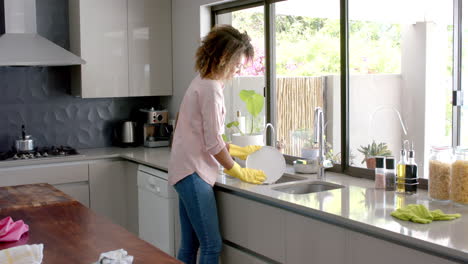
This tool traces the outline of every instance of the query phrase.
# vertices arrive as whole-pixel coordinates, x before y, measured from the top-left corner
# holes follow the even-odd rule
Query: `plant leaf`
[[[264,104],[264,97],[258,94],[254,94],[247,103],[247,109],[249,112],[253,117],[257,117],[259,115],[263,108]]]
[[[234,126],[237,127],[239,126],[239,122],[238,121],[234,121],[229,123],[225,126],[228,128],[230,128]]]
[[[254,118],[258,116],[258,114],[262,111],[264,104],[264,97],[253,90],[241,90],[239,95],[242,101],[246,102],[246,107],[248,111]]]
[[[253,90],[241,90],[239,95],[241,100],[245,102],[246,104],[250,97],[251,98],[255,93],[255,91]]]

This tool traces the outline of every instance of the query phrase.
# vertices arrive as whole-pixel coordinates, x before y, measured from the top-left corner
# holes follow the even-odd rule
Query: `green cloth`
[[[391,213],[391,215],[401,220],[424,224],[431,223],[432,221],[447,220],[453,220],[462,216],[459,214],[444,214],[441,210],[437,209],[437,210],[430,211],[423,205],[414,204],[410,204],[402,208],[398,209]]]

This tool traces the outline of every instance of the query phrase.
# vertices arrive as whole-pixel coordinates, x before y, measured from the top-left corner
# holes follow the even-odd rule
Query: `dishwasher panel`
[[[169,186],[167,180],[155,176],[140,170],[138,172],[138,196],[139,232],[140,238],[152,244],[170,255],[175,256],[174,243],[175,232],[174,228],[175,216],[175,191],[172,186]]]

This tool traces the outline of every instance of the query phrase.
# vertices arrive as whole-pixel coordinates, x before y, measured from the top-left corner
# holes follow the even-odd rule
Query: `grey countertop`
[[[344,188],[323,192],[299,195],[280,192],[272,189],[272,187],[289,185],[295,183],[284,183],[272,185],[252,185],[226,175],[220,175],[215,185],[244,196],[292,211],[370,235],[388,240],[434,254],[465,262],[468,262],[468,206],[463,206],[450,203],[442,203],[429,200],[426,190],[419,190],[416,195],[401,195],[394,192],[375,189],[372,181],[348,176],[342,174],[327,172],[327,181],[345,186]],[[167,170],[170,153],[169,148],[140,148],[115,148],[85,149],[78,151],[83,155],[71,157],[25,161],[5,161],[0,163],[0,168],[45,163],[91,160],[113,158],[122,158],[162,170]],[[419,224],[397,220],[389,214],[401,206],[414,203],[426,205],[431,210],[440,209],[447,213],[460,213],[462,218],[451,221],[441,221],[428,224]],[[295,175],[291,167],[289,167],[287,173],[297,177],[301,176],[303,182],[314,181],[316,176],[312,174]]]

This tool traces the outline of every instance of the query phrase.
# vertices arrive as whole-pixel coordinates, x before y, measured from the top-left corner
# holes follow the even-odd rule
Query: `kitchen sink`
[[[273,187],[272,189],[277,191],[286,193],[291,194],[306,194],[327,191],[337,189],[344,188],[344,186],[327,182],[319,181],[313,181],[315,182],[311,182],[292,184],[284,186]]]
[[[296,181],[302,180],[306,179],[306,178],[298,176],[290,175],[284,175],[276,181],[275,184],[291,182]]]

